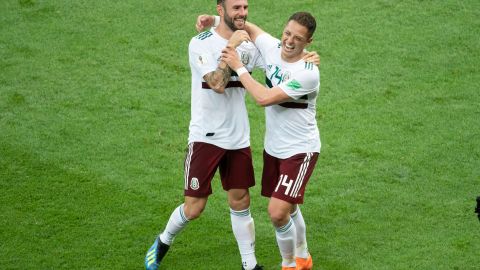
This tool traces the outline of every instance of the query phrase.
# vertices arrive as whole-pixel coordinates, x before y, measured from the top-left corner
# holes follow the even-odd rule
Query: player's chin
[[[296,52],[295,48],[287,48],[286,46],[282,46],[282,51],[284,55],[286,55],[290,56],[295,54]]]

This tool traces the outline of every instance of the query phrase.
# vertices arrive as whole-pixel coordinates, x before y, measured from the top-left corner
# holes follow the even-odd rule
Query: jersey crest
[[[248,64],[250,59],[250,54],[249,56],[248,52],[242,51],[241,54],[241,62],[245,65],[247,65]]]

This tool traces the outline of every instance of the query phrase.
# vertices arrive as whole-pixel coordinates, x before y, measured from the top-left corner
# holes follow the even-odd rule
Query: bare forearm
[[[243,85],[247,91],[254,99],[258,105],[262,106],[266,106],[271,105],[269,102],[269,96],[268,89],[264,86],[251,77],[251,75],[247,73],[243,74],[245,75],[240,76],[240,79]]]
[[[211,88],[213,90],[218,93],[224,93],[225,88],[230,79],[231,75],[231,70],[225,62],[221,61],[215,71],[207,74],[204,77],[204,79],[208,84]]]

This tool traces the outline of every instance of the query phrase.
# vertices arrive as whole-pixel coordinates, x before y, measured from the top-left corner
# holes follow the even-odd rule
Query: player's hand
[[[250,37],[246,31],[244,30],[236,30],[232,35],[228,42],[228,43],[227,47],[231,47],[235,48],[239,46],[242,42],[247,41],[251,41]]]
[[[215,17],[211,15],[202,14],[197,17],[196,25],[195,26],[197,31],[200,32],[201,32],[213,26],[214,25]]]
[[[307,52],[302,59],[306,62],[308,62],[312,63],[317,66],[321,65],[320,64],[320,57],[316,51],[311,51],[313,52]]]
[[[221,59],[223,61],[233,70],[237,70],[239,68],[243,66],[243,65],[240,60],[237,51],[232,47],[227,47],[222,50]]]

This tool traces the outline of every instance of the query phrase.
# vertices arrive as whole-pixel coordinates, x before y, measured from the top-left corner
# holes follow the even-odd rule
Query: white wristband
[[[214,23],[213,27],[217,27],[220,23],[220,16],[214,16]]]
[[[236,70],[236,72],[239,78],[242,74],[247,73],[248,73],[248,70],[243,66],[239,68]]]

